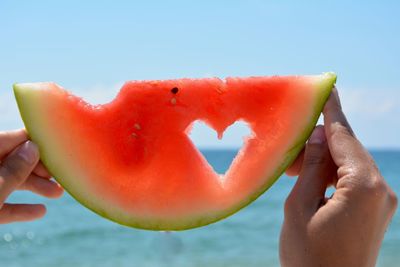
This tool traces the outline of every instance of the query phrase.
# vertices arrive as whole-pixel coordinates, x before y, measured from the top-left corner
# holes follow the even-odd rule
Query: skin
[[[375,266],[378,254],[385,232],[397,206],[397,198],[395,194],[385,181],[372,158],[355,136],[342,110],[338,94],[335,88],[324,108],[324,126],[317,126],[310,138],[304,151],[287,171],[288,175],[299,175],[298,180],[285,202],[284,221],[280,238],[280,257],[281,265],[285,267],[292,266],[344,266]],[[329,198],[325,197],[326,188],[332,185],[336,187],[336,192]]]
[[[62,195],[63,190],[57,183],[50,179],[51,176],[39,160],[39,152],[37,147],[33,142],[29,141],[25,130],[0,132],[0,224],[24,221],[29,221],[43,217],[46,211],[45,206],[41,204],[17,204],[5,203],[9,195],[16,190],[28,190],[48,198],[57,198]]]

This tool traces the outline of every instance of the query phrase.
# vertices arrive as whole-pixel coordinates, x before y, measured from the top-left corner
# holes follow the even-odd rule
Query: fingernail
[[[317,126],[314,130],[309,139],[309,143],[312,144],[322,144],[326,142],[326,138],[323,126]]]
[[[34,143],[30,141],[26,141],[19,149],[17,153],[26,163],[31,164],[35,163],[37,160],[38,156],[38,152],[37,147]]]

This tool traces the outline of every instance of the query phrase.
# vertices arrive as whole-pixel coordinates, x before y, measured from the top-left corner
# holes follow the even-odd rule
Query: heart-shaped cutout
[[[217,132],[202,121],[196,119],[190,126],[186,132],[193,143],[204,157],[215,172],[221,175],[224,175],[230,167],[243,145],[245,140],[250,137],[252,132],[248,124],[243,121],[237,121],[225,130],[222,136],[218,136]]]

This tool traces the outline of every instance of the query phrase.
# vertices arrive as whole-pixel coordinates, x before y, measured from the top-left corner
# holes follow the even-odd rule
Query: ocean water
[[[155,266],[192,267],[198,266],[223,267],[279,266],[278,246],[279,234],[283,218],[283,204],[296,179],[283,176],[267,192],[251,205],[225,220],[202,228],[180,232],[157,232],[140,230],[124,227],[101,218],[79,204],[66,193],[60,200],[47,200],[27,192],[17,192],[8,201],[13,202],[45,202],[49,211],[44,219],[35,222],[0,225],[0,267],[11,267],[56,267],[70,266],[79,267],[151,267]],[[400,216],[397,212],[386,234],[378,260],[378,266],[386,267],[399,266],[400,260]],[[400,151],[371,151],[383,174],[396,193],[400,196]],[[217,171],[224,173],[236,151],[221,150],[203,152]]]

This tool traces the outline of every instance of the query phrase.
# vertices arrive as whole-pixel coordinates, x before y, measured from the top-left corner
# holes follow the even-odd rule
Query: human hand
[[[56,182],[50,180],[51,176],[39,160],[39,152],[37,146],[32,142],[27,140],[27,134],[25,130],[18,130],[16,131],[0,132],[0,224],[22,221],[30,221],[44,216],[46,210],[44,205],[40,204],[17,204],[5,203],[8,196],[15,190],[28,190],[43,196],[51,198],[56,198],[62,196],[63,190]]]
[[[385,231],[396,209],[397,203],[397,197],[382,177],[372,158],[359,141],[355,137],[342,111],[337,92],[335,88],[324,108],[324,126],[317,126],[307,144],[304,152],[286,172],[290,175],[299,175],[297,182],[288,197],[285,204],[285,216],[280,238],[280,258],[282,266],[343,266],[374,266]],[[325,198],[325,193],[328,185],[334,185],[336,189],[331,198]]]

